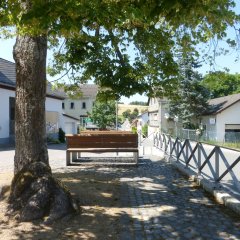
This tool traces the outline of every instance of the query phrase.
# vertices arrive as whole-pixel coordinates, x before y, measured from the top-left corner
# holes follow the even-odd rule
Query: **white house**
[[[16,78],[15,67],[15,63],[8,61],[4,59],[0,58],[0,144],[7,144],[13,140],[14,140],[14,131],[15,109],[15,88]],[[47,89],[47,94],[45,107],[46,109],[46,121],[47,133],[53,136],[57,134],[59,128],[65,130],[64,121],[62,113],[62,102],[65,97],[65,94],[52,90],[50,84],[48,84]]]
[[[138,115],[136,119],[135,118],[136,126],[138,131],[141,131],[143,126],[146,124],[148,124],[149,117],[148,115],[148,111],[144,112],[142,114]]]
[[[67,98],[62,102],[62,109],[64,113],[75,118],[75,119],[79,119],[80,123],[81,126],[85,127],[88,120],[88,112],[91,113],[98,90],[98,86],[94,84],[83,84],[85,85],[80,85],[80,89],[82,93],[81,97],[77,99],[73,99]]]
[[[201,121],[207,135],[209,139],[218,141],[231,140],[231,135],[235,134],[240,137],[240,92],[239,94],[235,94],[223,97],[212,99],[209,101],[210,109],[201,117]]]

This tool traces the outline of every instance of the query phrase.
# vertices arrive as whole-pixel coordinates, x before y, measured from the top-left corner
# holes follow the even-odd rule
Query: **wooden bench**
[[[129,132],[127,133],[114,133],[108,134],[99,132],[93,133],[83,133],[76,135],[66,135],[67,144],[66,159],[66,165],[69,166],[73,160],[76,160],[78,156],[80,157],[82,152],[97,153],[117,152],[115,153],[123,152],[132,152],[133,154],[134,161],[137,165],[138,161],[138,135]]]

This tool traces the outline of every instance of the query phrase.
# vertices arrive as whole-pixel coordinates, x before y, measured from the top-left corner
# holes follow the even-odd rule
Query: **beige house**
[[[201,122],[202,124],[208,139],[214,140],[222,142],[223,141],[231,141],[237,137],[240,141],[240,93],[235,94],[223,97],[213,99],[209,100],[210,110],[206,114],[201,117]]]
[[[172,134],[175,130],[176,127],[175,124],[179,124],[173,121],[173,120],[169,118],[169,102],[170,101],[165,98],[161,99],[162,98],[150,98],[149,100],[149,104],[148,111],[149,119],[148,134],[149,136],[158,131],[159,131]]]
[[[85,126],[86,122],[88,118],[88,112],[91,112],[95,101],[98,90],[98,86],[94,84],[83,84],[85,85],[80,85],[80,88],[82,92],[82,94],[81,98],[77,99],[65,99],[62,103],[62,108],[65,114],[66,114],[75,118],[79,119],[79,122],[81,126]]]

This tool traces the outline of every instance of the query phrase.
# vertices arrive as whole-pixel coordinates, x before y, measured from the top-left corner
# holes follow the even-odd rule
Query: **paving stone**
[[[171,166],[163,161],[153,162],[147,161],[145,164],[143,160],[143,164],[128,176],[132,181],[127,182],[136,189],[129,192],[129,200],[135,203],[134,210],[132,210],[132,217],[136,216],[141,218],[142,234],[139,233],[139,224],[133,222],[133,228],[135,227],[140,237],[134,239],[184,239],[197,239],[201,240],[210,239],[240,239],[240,235],[238,227],[240,223],[239,217],[233,214],[225,214],[217,204],[207,197],[202,189],[197,189],[193,188],[193,184],[176,172]],[[133,179],[132,174],[139,177]],[[227,229],[227,233],[223,232]]]

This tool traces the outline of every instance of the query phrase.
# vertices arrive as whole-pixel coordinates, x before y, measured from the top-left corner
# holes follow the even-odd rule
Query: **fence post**
[[[169,154],[171,158],[172,154],[171,152],[172,152],[173,145],[171,135],[170,137],[170,152],[169,153],[171,154]]]
[[[163,146],[162,138],[162,134],[160,133],[159,133],[159,138],[160,146],[161,150]]]
[[[188,161],[189,155],[189,143],[190,145],[189,139],[186,139],[186,158],[185,160],[184,158],[185,164],[187,159]],[[186,166],[187,168],[187,163]]]
[[[140,129],[138,132],[139,139],[138,137],[139,145],[140,147],[141,145],[141,138],[142,134]]]
[[[215,173],[214,180],[216,181],[219,177],[219,155],[220,147],[218,146],[216,146],[215,153]]]
[[[201,146],[200,148],[201,144],[200,142],[196,143],[198,144],[198,162],[197,160],[198,164],[198,175],[201,175],[201,169],[200,171],[201,161]]]
[[[179,146],[180,144],[177,138],[177,145],[176,152],[176,156],[178,156],[179,152]],[[179,158],[177,158],[177,161],[179,161]]]

